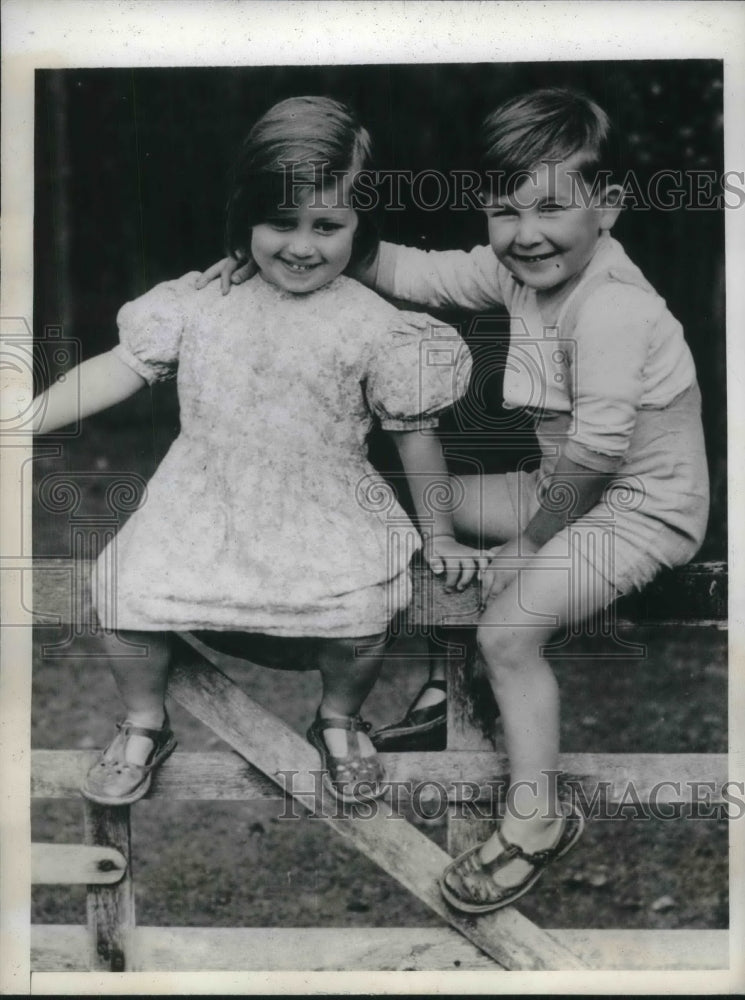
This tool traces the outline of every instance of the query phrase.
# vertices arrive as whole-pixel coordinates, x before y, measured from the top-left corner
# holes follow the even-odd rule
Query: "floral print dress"
[[[377,415],[386,430],[411,430],[436,427],[437,413],[464,393],[471,367],[467,349],[454,331],[433,321],[426,333],[401,332],[401,313],[374,293],[344,275],[307,296],[287,293],[258,275],[222,296],[216,283],[197,293],[195,272],[158,286],[120,309],[118,357],[150,383],[176,376],[182,429],[148,485],[146,499],[99,558],[93,594],[103,627],[138,630],[236,630],[282,636],[359,637],[381,632],[410,598],[408,564],[420,541],[409,520],[367,458],[366,438]]]

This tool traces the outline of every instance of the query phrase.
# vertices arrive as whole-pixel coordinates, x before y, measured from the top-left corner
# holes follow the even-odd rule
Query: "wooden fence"
[[[476,918],[454,912],[441,898],[436,880],[450,857],[384,801],[362,815],[340,808],[319,790],[317,752],[286,724],[256,703],[218,669],[196,640],[184,633],[176,641],[168,692],[237,753],[175,753],[156,774],[149,794],[152,798],[241,801],[292,795],[298,803],[377,864],[442,919],[442,928],[293,929],[138,927],[135,922],[129,807],[100,807],[84,800],[84,845],[36,844],[33,850],[33,878],[36,883],[83,883],[87,885],[87,926],[32,924],[32,968],[36,971],[85,970],[142,971],[415,970],[715,969],[728,967],[728,931],[687,930],[542,930],[512,907]],[[474,677],[473,626],[477,613],[474,594],[445,595],[428,572],[419,568],[408,626],[457,625],[463,629],[462,653],[450,659],[448,742],[446,751],[383,755],[390,780],[413,786],[432,780],[447,788],[453,803],[466,786],[469,800],[489,795],[507,762],[494,752]],[[687,802],[692,782],[716,783],[710,801],[720,803],[727,778],[727,755],[687,754],[563,754],[559,765],[567,781],[580,784],[588,801],[601,783],[609,804],[620,801],[631,782],[642,803],[664,780],[664,804]],[[659,622],[726,627],[727,605],[726,567],[712,563],[694,565],[664,576],[636,600],[619,603],[616,623]],[[34,568],[34,622],[82,629],[92,627],[84,564],[44,559]],[[32,755],[32,797],[73,799],[96,751],[35,751]],[[448,820],[448,851],[453,855],[483,837],[482,820],[464,814]]]

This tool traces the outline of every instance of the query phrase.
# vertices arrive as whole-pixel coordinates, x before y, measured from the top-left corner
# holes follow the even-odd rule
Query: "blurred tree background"
[[[454,171],[472,169],[479,122],[502,100],[536,86],[571,86],[585,91],[611,114],[627,142],[628,164],[643,191],[656,171],[712,171],[717,178],[723,170],[722,64],[714,60],[652,61],[158,69],[37,71],[35,147],[36,157],[34,331],[41,345],[47,327],[62,327],[65,335],[80,340],[84,357],[107,350],[117,342],[115,315],[120,305],[161,281],[204,268],[222,256],[224,209],[233,157],[252,122],[276,101],[299,94],[325,94],[351,103],[372,133],[379,169]],[[701,557],[726,557],[726,399],[724,221],[722,209],[636,207],[626,210],[614,233],[684,325],[702,386],[713,499],[709,532]],[[487,241],[483,219],[477,211],[423,210],[410,203],[407,186],[402,187],[405,210],[383,213],[380,222],[383,238],[431,249],[464,248]],[[179,425],[173,387],[160,387],[96,419],[140,423],[150,474]],[[479,405],[494,419],[500,412],[499,360],[504,350],[504,321],[498,317],[477,327],[463,316],[453,317],[471,339],[485,375],[478,380]],[[491,469],[505,468],[530,449],[523,439],[505,453],[477,446],[473,454]],[[444,435],[455,466],[469,454],[468,436],[451,420]]]

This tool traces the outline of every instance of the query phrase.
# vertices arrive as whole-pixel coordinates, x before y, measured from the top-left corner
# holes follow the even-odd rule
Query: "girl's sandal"
[[[81,786],[81,792],[84,797],[99,804],[114,806],[128,805],[137,801],[149,791],[153,772],[173,751],[177,744],[166,713],[162,728],[158,730],[140,727],[127,720],[117,724],[118,734],[102,752],[100,758],[89,770]],[[128,762],[126,758],[126,746],[131,735],[149,738],[153,743],[153,748],[144,765]]]
[[[492,911],[510,905],[527,892],[540,877],[547,865],[566,854],[578,841],[584,829],[584,818],[581,812],[562,802],[564,815],[562,832],[556,844],[551,848],[531,853],[522,850],[518,845],[509,843],[497,827],[497,835],[504,850],[491,862],[483,862],[480,855],[481,845],[477,845],[464,852],[445,869],[440,879],[440,889],[447,902],[454,908],[464,912],[478,914]],[[532,869],[521,882],[514,886],[504,887],[497,884],[491,876],[516,858],[529,862]]]
[[[447,681],[429,679],[417,693],[403,719],[378,730],[370,737],[377,750],[389,752],[409,750],[445,750],[447,729],[447,698],[442,700],[433,705],[422,708],[415,707],[425,691],[432,688],[447,693]]]
[[[381,797],[385,792],[385,774],[383,766],[377,755],[362,756],[357,732],[370,732],[371,725],[358,716],[323,718],[318,714],[307,732],[307,739],[320,755],[325,772],[324,784],[333,795],[345,802],[362,801]],[[330,753],[323,737],[323,732],[328,729],[342,729],[347,731],[347,756],[337,757]]]

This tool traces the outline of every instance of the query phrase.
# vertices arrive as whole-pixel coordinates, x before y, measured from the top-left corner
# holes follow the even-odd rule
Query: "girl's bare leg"
[[[364,702],[379,676],[385,649],[385,635],[323,641],[318,653],[319,667],[322,676],[323,692],[319,713],[324,718],[356,716],[359,712]],[[324,738],[331,755],[344,757],[347,753],[347,734],[345,730],[329,729],[324,731]],[[359,739],[360,751],[364,757],[376,753],[366,733],[360,732],[354,735]]]
[[[161,729],[165,718],[165,701],[170,653],[170,638],[167,633],[126,631],[118,633],[118,638],[106,637],[103,641],[109,655],[109,664],[126,710],[126,718],[137,726],[150,729]],[[152,741],[146,737],[131,734],[126,747],[126,759],[131,763],[144,764],[153,747]],[[142,656],[121,656],[122,639],[147,647],[147,654]]]

